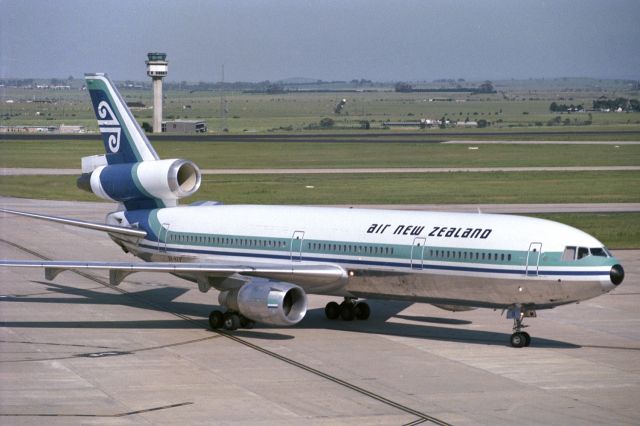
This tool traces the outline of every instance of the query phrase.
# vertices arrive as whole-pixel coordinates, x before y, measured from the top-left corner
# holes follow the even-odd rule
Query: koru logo
[[[99,117],[98,124],[101,133],[108,134],[108,144],[109,150],[113,153],[118,152],[120,145],[121,128],[119,123],[109,104],[105,101],[102,101],[98,104],[97,111]]]

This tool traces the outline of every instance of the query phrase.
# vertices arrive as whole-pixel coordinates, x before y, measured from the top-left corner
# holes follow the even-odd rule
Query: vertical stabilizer
[[[86,83],[90,94],[94,110],[103,139],[108,164],[135,163],[145,161],[159,160],[159,158],[143,131],[140,127],[113,83],[106,74],[97,73],[95,74],[85,74]]]

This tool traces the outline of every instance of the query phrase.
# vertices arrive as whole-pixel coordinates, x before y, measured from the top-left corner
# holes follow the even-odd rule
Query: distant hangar
[[[207,129],[206,122],[201,120],[174,120],[172,121],[162,121],[162,133],[206,133]]]

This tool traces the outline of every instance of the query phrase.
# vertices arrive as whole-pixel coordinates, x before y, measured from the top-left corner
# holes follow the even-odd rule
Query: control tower
[[[168,70],[168,63],[166,59],[166,53],[152,52],[154,53],[148,53],[148,60],[145,62],[147,66],[147,75],[151,77],[153,82],[153,90],[154,96],[153,109],[153,133],[162,133],[162,111],[163,103],[162,80],[167,74]]]

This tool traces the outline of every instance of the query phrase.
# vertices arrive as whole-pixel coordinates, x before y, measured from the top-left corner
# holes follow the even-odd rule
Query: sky
[[[146,53],[156,51],[166,52],[169,63],[168,81],[220,81],[222,64],[225,69],[225,81],[265,81],[301,77],[326,80],[370,79],[376,81],[429,81],[442,78],[462,78],[475,81],[486,80],[571,77],[640,79],[640,1],[636,0],[446,0],[330,0],[324,1],[286,0],[99,0],[0,0],[0,78],[79,78],[86,72],[106,72],[116,80],[146,80]]]

